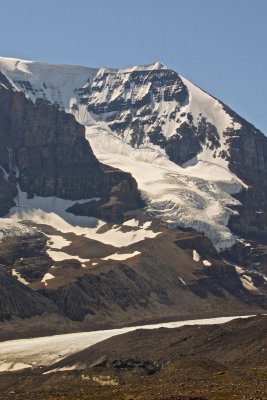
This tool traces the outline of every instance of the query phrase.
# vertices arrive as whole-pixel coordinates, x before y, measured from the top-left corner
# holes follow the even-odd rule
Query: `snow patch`
[[[55,276],[49,273],[46,273],[42,279],[41,282],[45,284],[46,287],[47,285],[47,281],[55,278]]]
[[[72,242],[66,239],[61,236],[57,235],[46,235],[49,239],[49,247],[53,249],[58,249],[58,250],[71,244]]]
[[[80,364],[73,364],[75,365],[64,367],[58,368],[47,371],[42,374],[45,375],[56,372],[62,372],[74,370],[78,370],[82,368],[78,365]]]
[[[212,265],[208,260],[204,260],[202,261],[205,266],[211,266]]]
[[[31,283],[29,282],[22,277],[21,276],[19,272],[17,271],[15,270],[17,269],[12,269],[12,276],[18,277],[17,278],[17,280],[23,284],[25,285],[29,285]]]
[[[32,365],[23,363],[24,362],[17,362],[19,363],[13,362],[9,362],[11,363],[4,363],[0,364],[0,372],[9,371],[15,371],[24,369],[28,368],[32,368]]]
[[[187,286],[187,285],[183,278],[179,276],[178,277],[178,278],[183,285],[186,286]]]
[[[90,259],[84,259],[78,256],[68,254],[68,253],[58,251],[48,250],[47,249],[47,254],[55,261],[57,262],[67,260],[72,260],[74,259],[79,261],[82,263],[90,261]]]
[[[246,275],[241,275],[240,278],[241,281],[243,286],[248,290],[252,291],[256,291],[260,292],[258,290],[253,283],[252,278],[250,276]]]
[[[193,250],[193,260],[197,262],[201,261],[200,260],[200,256],[199,253],[195,250]]]
[[[117,253],[110,255],[104,258],[101,259],[105,260],[124,260],[135,257],[136,256],[142,253],[139,251],[135,251],[132,253],[127,253],[123,254]]]
[[[151,226],[152,222],[150,221],[148,221],[144,223],[142,227],[143,229],[147,229]]]
[[[138,227],[139,223],[139,221],[134,219],[132,219],[127,221],[126,221],[122,224],[123,226],[132,227]]]

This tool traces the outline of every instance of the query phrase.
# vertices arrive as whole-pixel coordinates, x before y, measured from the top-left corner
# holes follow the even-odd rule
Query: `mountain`
[[[61,326],[54,326],[55,331],[115,326],[142,321],[200,315],[246,312],[266,308],[267,278],[267,137],[221,102],[161,63],[124,69],[92,68],[77,66],[53,65],[0,57],[0,212],[2,216],[0,230],[0,263],[13,281],[19,281],[44,299],[45,309],[41,330],[49,329],[49,314],[63,321]],[[10,322],[4,324],[12,329],[17,310],[8,306],[6,312],[11,312]],[[26,321],[19,334],[28,335],[33,327]],[[28,314],[35,319],[40,311]]]
[[[141,188],[148,196],[153,212],[157,215],[165,213],[165,219],[173,223],[203,231],[210,237],[218,248],[230,247],[235,241],[227,226],[240,235],[250,235],[262,238],[266,237],[266,188],[267,182],[266,159],[267,155],[266,138],[262,133],[221,102],[197,87],[161,63],[125,69],[95,69],[76,66],[54,65],[0,58],[0,68],[11,86],[34,101],[40,98],[75,116],[76,120],[86,127],[86,134],[97,157],[116,167],[120,166],[133,174]],[[159,179],[168,180],[165,187],[158,187],[150,177],[155,175]],[[149,177],[144,176],[144,168],[150,168]],[[243,207],[228,194],[237,196]],[[234,211],[238,207],[239,215]],[[146,187],[151,183],[151,188]]]

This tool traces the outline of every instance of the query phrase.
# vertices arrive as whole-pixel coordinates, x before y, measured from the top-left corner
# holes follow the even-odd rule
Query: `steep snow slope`
[[[28,97],[34,101],[40,97],[52,103],[56,104],[61,108],[69,110],[70,105],[73,97],[75,97],[75,90],[85,84],[96,74],[97,69],[79,66],[57,65],[53,65],[36,62],[0,57],[0,70],[8,77],[14,88],[25,93]]]
[[[220,140],[220,147],[218,152],[224,151],[228,152],[228,146],[224,133],[230,130],[237,131],[241,128],[241,124],[234,121],[232,117],[225,111],[221,103],[183,77],[182,78],[190,93],[188,105],[184,107],[184,112],[188,112],[192,114],[194,121],[199,121],[204,116],[212,125],[216,127]],[[227,169],[229,163],[223,158],[218,156],[215,151],[216,157],[214,157],[214,152],[206,141],[201,152],[196,156],[197,160],[206,162],[212,164],[220,165]]]
[[[230,207],[239,203],[230,195],[236,193],[246,185],[229,170],[229,144],[226,137],[237,135],[241,125],[226,111],[221,103],[161,63],[124,69],[97,69],[77,66],[51,65],[14,59],[0,58],[0,69],[6,76],[15,89],[24,92],[26,96],[34,100],[40,97],[74,114],[79,122],[86,126],[87,137],[96,155],[102,162],[132,173],[149,202],[149,209],[153,215],[159,216],[172,226],[191,227],[203,232],[210,238],[219,250],[234,244],[234,237],[227,227],[229,218],[234,212]],[[23,219],[21,212],[19,218]]]
[[[205,233],[211,239],[218,249],[231,246],[234,242],[234,238],[227,226],[229,216],[234,212],[228,206],[238,205],[238,201],[231,197],[229,193],[235,193],[239,191],[241,186],[236,177],[223,167],[208,164],[200,161],[198,167],[192,167],[184,169],[172,163],[169,159],[151,146],[134,149],[107,129],[96,125],[87,128],[86,135],[97,157],[103,162],[131,173],[136,179],[141,190],[149,201],[149,211],[154,215],[161,217],[172,226],[192,227]]]

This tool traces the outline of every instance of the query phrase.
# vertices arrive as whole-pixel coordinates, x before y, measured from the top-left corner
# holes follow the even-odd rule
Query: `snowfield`
[[[22,236],[28,236],[34,234],[35,230],[33,227],[29,227],[19,223],[19,224],[11,218],[1,218],[0,221],[0,242],[5,238],[11,237]]]
[[[169,328],[175,328],[187,325],[204,325],[221,324],[237,318],[247,318],[252,316],[248,316],[222,317],[216,318],[180,321],[160,324],[146,325],[109,330],[86,332],[68,334],[28,339],[23,339],[0,342],[0,371],[12,371],[31,367],[46,366],[56,362],[74,353],[100,342],[113,336],[129,332],[138,329],[154,329],[162,327]]]
[[[229,218],[234,212],[230,207],[240,203],[230,195],[239,192],[242,187],[242,182],[223,166],[199,161],[198,165],[185,168],[180,167],[169,160],[162,150],[151,144],[137,148],[133,148],[122,139],[115,135],[103,124],[94,125],[86,128],[86,136],[94,152],[100,161],[107,164],[131,173],[136,179],[140,189],[149,202],[148,208],[152,215],[160,217],[171,226],[190,227],[205,233],[219,250],[233,245],[235,241],[234,237],[227,227]]]
[[[17,205],[10,209],[8,216],[10,218],[0,219],[0,225],[4,220],[3,228],[0,227],[0,232],[4,236],[12,236],[12,232],[20,237],[27,232],[31,233],[34,229],[24,227],[23,222],[31,222],[35,224],[48,225],[60,232],[65,233],[71,233],[101,242],[105,244],[109,244],[119,248],[125,246],[142,241],[147,238],[154,238],[161,232],[155,232],[149,228],[149,225],[138,226],[126,232],[122,231],[120,226],[112,226],[104,232],[98,231],[106,223],[93,217],[77,216],[66,211],[70,207],[76,203],[85,203],[94,200],[98,200],[98,198],[80,200],[76,201],[65,200],[57,197],[45,197],[35,196],[31,199],[27,199],[27,194],[18,188],[18,196],[14,200]],[[49,256],[56,261],[61,261],[65,259],[77,259],[83,262],[90,261],[87,259],[81,259],[80,257],[70,256],[63,252],[54,251],[53,249],[58,250],[69,243],[56,235],[51,236],[52,242],[51,247],[48,251]]]

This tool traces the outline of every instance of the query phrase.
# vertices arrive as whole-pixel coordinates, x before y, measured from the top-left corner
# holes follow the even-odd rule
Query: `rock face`
[[[20,184],[20,189],[25,192],[31,197],[35,195],[44,197],[55,196],[60,198],[74,200],[96,198],[101,198],[100,202],[90,204],[90,213],[112,220],[122,217],[124,211],[138,208],[142,204],[135,180],[128,174],[105,166],[98,162],[85,138],[84,127],[78,124],[70,114],[60,111],[54,105],[50,106],[42,100],[37,100],[35,104],[28,100],[22,93],[0,88],[0,110],[1,114],[0,137],[1,142],[0,153],[0,197],[0,209],[1,215],[5,215],[13,204],[12,200],[17,194],[16,184]],[[83,206],[82,214],[86,216],[86,202]]]
[[[10,274],[3,270],[3,266],[0,266],[0,321],[2,322],[8,320],[12,318],[17,317],[24,319],[43,314],[45,312],[55,312],[56,308],[53,303],[41,296],[37,293],[28,288],[23,284],[19,282],[16,278],[11,276]]]
[[[253,238],[264,240],[266,239],[267,225],[267,139],[264,135],[249,124],[242,128],[239,136],[231,140],[230,151],[230,161],[229,165],[230,169],[240,177],[248,186],[247,190],[244,190],[237,196],[243,206],[239,210],[239,215],[234,216],[230,221],[230,225],[233,230],[240,234],[244,234]]]

